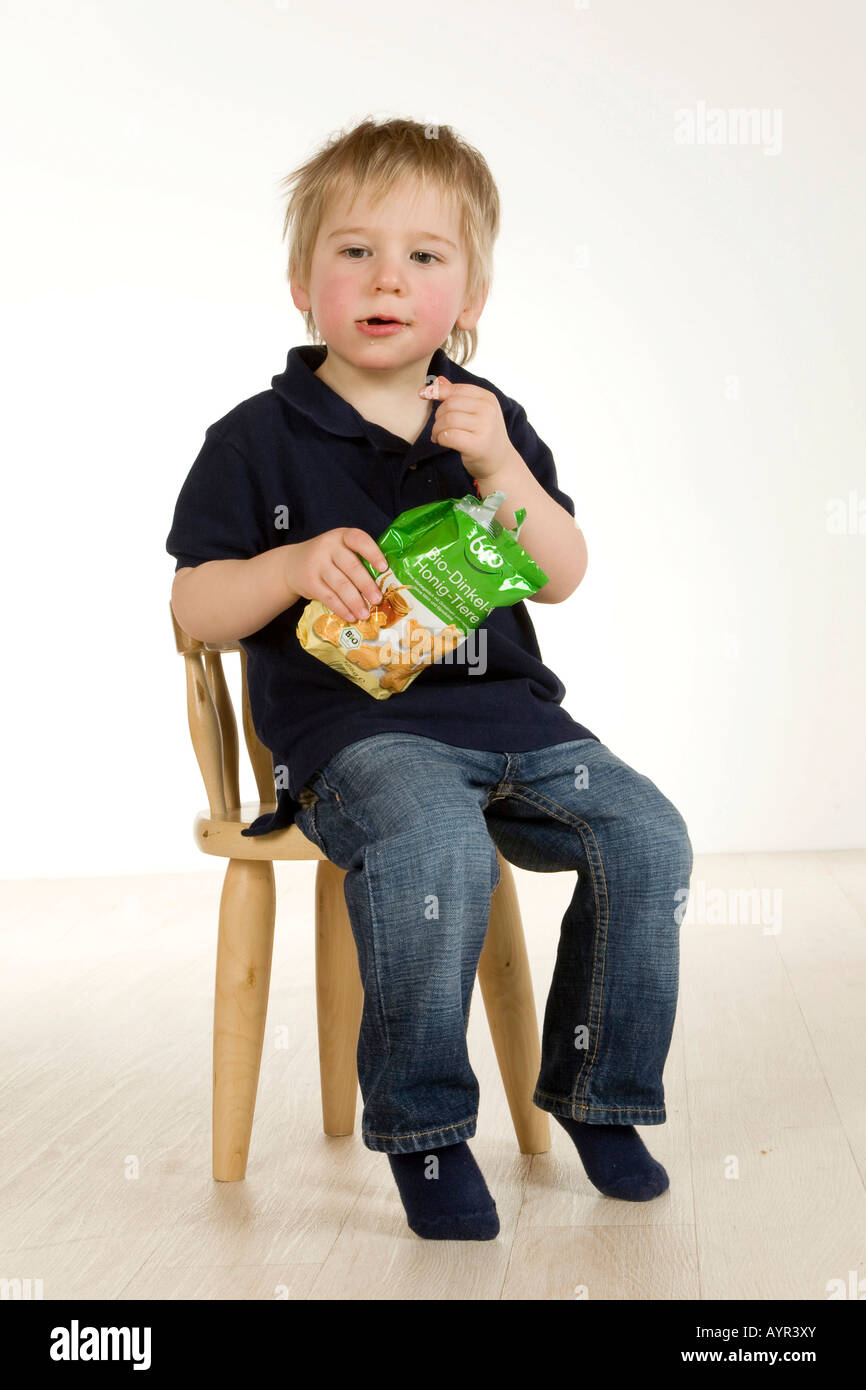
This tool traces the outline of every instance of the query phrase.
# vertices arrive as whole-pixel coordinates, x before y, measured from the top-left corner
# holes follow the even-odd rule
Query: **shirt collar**
[[[326,355],[325,345],[302,344],[289,350],[285,371],[272,377],[271,385],[274,391],[296,409],[307,416],[318,426],[333,434],[348,437],[367,437],[377,448],[406,453],[406,441],[400,441],[390,431],[364,418],[355,408],[314,373]],[[438,347],[431,357],[427,369],[427,377],[441,375],[452,381],[460,380],[460,367]],[[449,453],[447,449],[429,440],[435,409],[430,415],[421,434],[410,449],[414,461],[420,456]]]

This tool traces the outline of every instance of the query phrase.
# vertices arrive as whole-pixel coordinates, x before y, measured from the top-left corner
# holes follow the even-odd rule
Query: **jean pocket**
[[[321,784],[320,774],[316,773],[299,792],[298,799],[300,805],[295,817],[295,822],[306,837],[328,856],[328,851],[322,837],[318,817],[319,806],[323,791]]]
[[[345,870],[361,848],[373,837],[366,824],[359,817],[359,809],[354,798],[347,803],[343,783],[334,780],[332,766],[329,762],[324,770],[318,770],[308,781],[303,791],[309,794],[309,803],[298,812],[296,819],[304,833],[314,841],[331,862]]]
[[[329,860],[333,858],[324,839],[319,819],[319,809],[318,804],[312,804],[300,810],[296,817],[296,823],[308,840],[317,846]]]

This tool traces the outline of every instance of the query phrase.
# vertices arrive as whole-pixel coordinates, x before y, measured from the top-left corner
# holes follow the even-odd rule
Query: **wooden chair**
[[[193,829],[196,843],[204,853],[229,860],[220,902],[214,1010],[212,1129],[214,1179],[221,1181],[242,1181],[246,1173],[267,1012],[275,918],[274,860],[317,860],[315,907],[316,993],[323,1127],[329,1137],[353,1133],[358,1084],[356,1053],[363,999],[357,954],[343,891],[344,875],[296,825],[257,838],[240,835],[257,816],[276,809],[273,757],[256,735],[249,707],[246,653],[238,643],[210,644],[193,639],[180,627],[170,606],[177,651],[184,655],[190,734],[210,807],[196,816]],[[497,849],[501,878],[492,896],[489,926],[478,969],[485,1009],[521,1154],[545,1153],[551,1147],[548,1115],[531,1102],[540,1064],[539,1034],[523,929],[511,867]],[[243,730],[260,802],[240,804],[237,723],[220,656],[225,652],[240,652]]]

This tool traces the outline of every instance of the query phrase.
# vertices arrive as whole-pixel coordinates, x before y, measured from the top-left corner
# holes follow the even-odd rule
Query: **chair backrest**
[[[194,750],[203,779],[211,815],[233,811],[240,807],[237,722],[222,663],[222,652],[239,652],[241,665],[242,721],[247,749],[263,810],[275,807],[275,781],[272,755],[256,734],[250,711],[247,676],[247,655],[240,643],[210,644],[192,638],[179,624],[169,604],[177,651],[185,657],[188,722]]]

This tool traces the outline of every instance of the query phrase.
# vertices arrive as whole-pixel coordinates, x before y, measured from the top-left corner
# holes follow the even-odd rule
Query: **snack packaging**
[[[538,591],[549,578],[517,541],[526,515],[524,507],[515,512],[516,525],[510,531],[493,518],[507,495],[497,490],[481,501],[471,494],[427,504],[402,512],[376,540],[389,565],[379,573],[363,556],[359,558],[383,591],[383,598],[362,621],[349,623],[314,599],[304,609],[295,631],[302,646],[313,656],[335,668],[377,700],[405,690],[430,664],[451,656],[495,607],[511,606]]]

